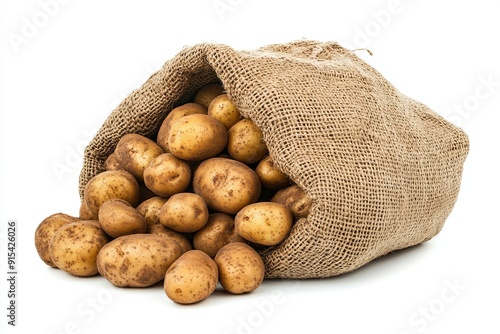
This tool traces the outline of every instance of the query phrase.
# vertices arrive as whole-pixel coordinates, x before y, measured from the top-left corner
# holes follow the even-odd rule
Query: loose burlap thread
[[[113,151],[119,139],[127,133],[136,133],[154,138],[163,120],[172,108],[189,101],[202,86],[220,80],[230,98],[237,106],[243,116],[252,119],[262,131],[271,156],[276,165],[307,193],[314,203],[310,215],[296,222],[290,234],[280,245],[260,251],[266,266],[266,278],[312,278],[329,277],[352,271],[385,254],[427,241],[440,232],[457,199],[461,181],[463,165],[470,146],[466,134],[424,105],[402,94],[379,73],[352,52],[335,43],[303,40],[284,44],[269,45],[253,51],[238,51],[226,45],[200,44],[185,48],[155,73],[139,88],[133,92],[113,111],[85,150],[79,185],[80,197],[89,178],[104,170],[104,161]]]

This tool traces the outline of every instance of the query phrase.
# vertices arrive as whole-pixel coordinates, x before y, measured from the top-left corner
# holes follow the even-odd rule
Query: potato
[[[120,287],[147,287],[155,284],[163,279],[167,270],[182,253],[181,246],[173,240],[158,235],[148,234],[133,234],[117,238],[107,244],[102,248],[97,257],[97,268],[100,274],[110,281],[114,285]]]
[[[159,216],[159,220],[161,224],[178,232],[188,233],[197,231],[207,224],[209,214],[207,206],[203,199],[198,195],[191,193],[179,193],[170,197],[160,210]]]
[[[230,214],[235,214],[244,207],[256,201],[259,197],[261,190],[261,183],[256,173],[243,163],[234,160],[223,158],[213,158],[202,162],[195,172],[193,182],[194,192],[202,197],[210,208],[215,211]]]
[[[289,186],[291,182],[288,176],[277,168],[269,155],[262,159],[258,165],[255,170],[260,179],[263,186],[267,188],[277,190]]]
[[[93,213],[88,206],[85,201],[82,201],[80,205],[79,214],[79,218],[82,220],[98,220],[98,215]]]
[[[214,292],[218,281],[218,269],[213,259],[203,252],[198,250],[190,250],[177,259],[167,271],[164,280],[164,290],[168,298],[177,303],[184,304],[190,304],[198,302],[205,299]]]
[[[291,186],[280,190],[271,198],[271,202],[279,203],[285,205],[291,212],[294,218],[304,218],[308,216],[310,212],[312,205],[312,201],[307,195],[300,187],[296,185]]]
[[[172,124],[181,118],[188,115],[197,114],[207,114],[207,108],[196,103],[186,103],[171,110],[167,117],[163,121],[160,127],[159,131],[157,135],[157,143],[165,152],[169,152],[168,143],[168,139],[170,131]]]
[[[188,164],[169,153],[164,153],[155,158],[144,171],[144,181],[146,186],[157,195],[168,197],[186,190],[191,180],[191,170]]]
[[[237,108],[233,102],[229,98],[227,94],[222,94],[213,99],[208,108],[208,115],[216,119],[224,125],[227,130],[228,130],[242,118]]]
[[[137,211],[142,215],[143,215],[148,226],[148,227],[159,223],[159,212],[164,203],[168,200],[165,198],[160,196],[156,196],[146,200],[142,202],[137,207]]]
[[[89,180],[84,190],[84,200],[89,209],[93,214],[98,215],[100,206],[109,199],[123,199],[130,203],[133,207],[137,206],[141,195],[141,191],[138,182],[133,176],[133,175],[125,171],[106,171],[96,175]]]
[[[260,161],[267,153],[267,147],[263,139],[262,131],[249,119],[243,119],[231,127],[228,132],[227,150],[231,157],[246,164],[252,164]]]
[[[194,102],[208,108],[213,99],[222,94],[223,94],[223,88],[221,84],[219,83],[213,83],[205,86],[200,89],[197,93],[194,98]]]
[[[219,250],[214,260],[219,270],[219,280],[223,288],[227,291],[234,294],[241,294],[253,291],[259,287],[263,281],[265,273],[265,266],[263,261],[259,254],[250,246],[244,243],[238,242],[234,242],[226,245]]]
[[[35,232],[35,246],[38,254],[44,263],[52,267],[58,268],[57,267],[52,260],[50,252],[50,244],[53,237],[60,228],[64,225],[73,222],[79,221],[81,219],[62,213],[57,213],[49,216],[42,221],[38,226]]]
[[[105,161],[105,169],[109,171],[112,170],[123,170],[123,168],[118,161],[116,153],[113,152],[113,153],[109,155]]]
[[[177,242],[181,247],[183,253],[192,249],[193,247],[190,240],[183,234],[175,231],[160,224],[156,224],[148,227],[147,233],[155,235],[159,235],[173,240]]]
[[[213,259],[221,247],[229,243],[239,241],[244,243],[244,239],[236,233],[233,216],[222,213],[209,214],[209,218],[207,224],[202,229],[195,233],[193,240],[193,244],[194,248],[203,251]]]
[[[119,165],[126,171],[132,174],[138,180],[143,180],[143,174],[145,169],[149,164],[153,160],[159,155],[164,153],[164,150],[153,141],[139,134],[125,134],[119,141],[114,152]]]
[[[138,233],[145,233],[148,226],[144,217],[126,201],[119,199],[111,199],[102,204],[98,212],[99,221],[103,230],[109,235],[114,238],[126,235]]]
[[[290,211],[284,205],[271,202],[258,202],[247,206],[238,212],[235,218],[235,225],[238,234],[242,236],[245,240],[267,246],[277,245],[284,240],[290,231],[293,223],[293,217]]]
[[[227,142],[227,131],[223,124],[212,117],[204,114],[194,114],[183,117],[173,124],[171,128],[168,140],[169,151],[175,156],[183,160],[196,161],[204,160],[215,156],[221,152],[225,147]]]
[[[109,242],[108,237],[105,233],[99,226],[99,222],[95,221],[79,221],[63,225],[55,234],[50,244],[50,251],[52,260],[57,267],[64,271],[76,276],[92,276],[98,273],[96,261],[97,255],[103,246]]]

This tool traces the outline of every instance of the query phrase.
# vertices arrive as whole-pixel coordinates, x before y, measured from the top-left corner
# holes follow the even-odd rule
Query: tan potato
[[[258,165],[255,170],[260,179],[262,184],[264,187],[277,190],[285,187],[290,186],[291,181],[287,175],[279,170],[273,162],[269,155],[262,159]]]
[[[157,143],[165,152],[169,152],[168,143],[168,139],[170,131],[172,124],[181,118],[188,115],[197,114],[207,114],[207,108],[196,103],[186,103],[171,110],[167,117],[163,121],[160,127],[159,131],[157,135]]]
[[[133,207],[137,206],[141,195],[141,191],[138,182],[133,176],[133,175],[125,171],[106,171],[96,175],[89,180],[84,190],[84,200],[89,209],[93,214],[98,215],[100,206],[109,199],[123,199],[130,203]]]
[[[195,233],[193,240],[193,244],[194,248],[203,251],[213,259],[221,247],[229,243],[238,241],[242,242],[246,241],[242,237],[237,234],[234,223],[234,219],[229,215],[222,213],[209,214],[209,218],[207,224],[202,229]]]
[[[207,115],[203,114],[194,114],[183,117],[173,124],[170,131],[168,142],[170,152],[175,156],[183,160],[196,161],[204,160],[215,156],[221,152],[225,147],[227,142],[227,131],[222,123]]]
[[[159,220],[161,224],[178,232],[187,233],[195,232],[201,229],[207,223],[209,214],[207,206],[203,199],[198,195],[191,193],[181,193],[172,195],[162,207],[159,214]]]
[[[242,118],[236,106],[229,98],[227,94],[222,94],[213,99],[208,108],[208,115],[216,119],[224,125],[227,130],[228,130]]]
[[[144,217],[126,201],[119,199],[111,199],[102,204],[98,213],[99,221],[103,230],[112,237],[115,238],[125,235],[140,233],[145,233],[148,226]]]
[[[245,240],[267,246],[277,245],[284,240],[290,231],[293,223],[293,218],[291,212],[283,205],[271,202],[259,202],[247,206],[238,212],[235,218],[235,225],[238,234],[242,236]]]
[[[223,88],[221,84],[219,83],[213,83],[205,86],[200,89],[197,93],[194,98],[194,102],[208,108],[213,99],[222,94],[223,94]]]
[[[147,233],[155,235],[159,235],[173,240],[177,242],[181,247],[183,253],[192,249],[193,247],[190,240],[183,234],[175,231],[171,229],[160,224],[156,224],[148,227]]]
[[[167,271],[164,280],[164,290],[168,298],[177,303],[184,304],[190,304],[198,302],[205,299],[214,292],[218,281],[218,269],[213,259],[203,252],[198,250],[190,250],[177,259]]]
[[[160,224],[159,221],[159,213],[161,208],[168,199],[160,196],[156,196],[146,200],[142,202],[137,207],[137,211],[142,215],[143,215],[148,226],[148,227],[156,224]]]
[[[64,225],[73,222],[79,221],[81,219],[62,213],[56,213],[45,218],[38,226],[35,232],[35,246],[38,254],[44,263],[52,267],[58,268],[52,260],[50,252],[50,244],[53,237],[60,228]]]
[[[308,216],[310,212],[312,205],[312,201],[307,195],[300,187],[296,185],[291,186],[280,190],[272,197],[271,202],[279,203],[286,206],[291,212],[294,218],[304,218]]]
[[[98,273],[96,261],[97,255],[101,248],[109,242],[108,237],[100,227],[98,221],[79,221],[63,225],[55,234],[50,245],[50,251],[52,260],[57,267],[64,271],[76,276],[92,276]]]
[[[155,158],[144,171],[144,181],[146,186],[157,195],[168,197],[186,190],[191,180],[191,170],[188,164],[184,161],[177,158],[170,153],[164,153]]]
[[[155,284],[163,279],[167,270],[182,253],[181,246],[173,240],[158,235],[148,234],[133,234],[117,238],[107,244],[102,248],[97,257],[97,266],[99,273],[107,279],[114,285],[120,287],[147,287]]]
[[[123,170],[123,168],[118,161],[116,153],[113,152],[113,153],[109,155],[105,161],[105,168],[107,171],[114,170]]]
[[[228,132],[227,149],[231,157],[246,164],[252,164],[260,161],[267,153],[267,147],[263,139],[262,131],[249,119],[243,119],[231,127]]]
[[[79,218],[82,220],[98,220],[98,215],[93,213],[88,206],[85,201],[82,201],[80,205],[79,214]]]
[[[164,153],[164,150],[153,141],[139,134],[125,134],[119,141],[114,151],[117,161],[122,168],[130,173],[138,180],[143,180],[143,174],[145,169],[149,164],[153,160],[159,155]]]
[[[239,242],[233,242],[222,247],[218,252],[214,259],[219,269],[219,280],[223,288],[227,291],[234,294],[241,294],[253,291],[259,287],[263,281],[265,274],[265,266],[263,261],[257,251],[247,244]]]
[[[215,211],[230,214],[235,214],[244,207],[256,201],[259,197],[261,190],[261,183],[256,173],[243,163],[234,160],[222,158],[213,158],[205,161],[198,167],[194,175],[193,184],[194,192],[202,197],[210,208]]]

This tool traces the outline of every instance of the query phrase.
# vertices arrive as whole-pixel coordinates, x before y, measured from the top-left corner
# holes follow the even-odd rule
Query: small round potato
[[[60,213],[56,213],[45,218],[38,226],[35,232],[35,246],[38,254],[44,263],[52,267],[57,268],[57,267],[52,260],[50,252],[50,244],[53,237],[56,233],[63,225],[74,222],[79,221],[80,219],[66,214]]]
[[[153,141],[148,138],[138,134],[125,134],[119,141],[114,152],[119,165],[125,170],[132,174],[138,180],[143,180],[143,174],[145,169],[149,164],[153,160],[159,155],[164,153],[164,150]]]
[[[82,201],[80,205],[79,214],[79,218],[82,220],[98,220],[98,215],[93,213],[88,206],[85,201]]]
[[[215,211],[230,214],[235,214],[244,207],[258,200],[261,190],[261,183],[256,173],[246,165],[240,162],[234,160],[223,158],[213,158],[202,162],[195,172],[193,182],[194,192],[202,197],[210,208]]]
[[[236,106],[229,98],[227,94],[223,94],[216,97],[210,104],[208,108],[208,115],[215,118],[224,125],[227,130],[228,130],[242,118]]]
[[[256,172],[260,179],[263,186],[267,188],[277,190],[285,187],[290,186],[290,180],[288,176],[277,168],[273,162],[270,156],[265,156],[260,162],[256,168]]]
[[[246,241],[242,237],[237,234],[235,229],[234,220],[231,216],[223,213],[210,214],[207,224],[200,230],[196,232],[193,238],[193,244],[194,248],[203,251],[213,259],[221,247],[229,243],[238,241],[242,242]]]
[[[194,249],[189,239],[183,234],[175,231],[171,229],[160,224],[156,224],[148,227],[147,233],[155,235],[159,235],[173,240],[177,242],[181,247],[183,253],[192,249]]]
[[[123,170],[123,168],[118,161],[116,153],[113,152],[113,153],[109,155],[105,161],[105,168],[107,171],[114,170]]]
[[[252,164],[260,161],[267,153],[267,147],[263,139],[262,131],[249,119],[243,119],[231,127],[228,132],[227,149],[232,158],[247,164]]]
[[[310,212],[312,205],[312,201],[302,189],[297,185],[293,185],[286,188],[280,190],[271,198],[271,202],[280,203],[287,207],[291,212],[294,218],[304,218],[308,216]]]
[[[177,158],[170,153],[164,153],[155,158],[144,171],[144,181],[146,186],[157,195],[167,197],[185,191],[191,180],[191,170],[188,164],[184,161]]]
[[[167,271],[164,280],[164,290],[168,298],[177,303],[182,304],[190,304],[198,302],[205,299],[214,292],[218,281],[218,269],[213,259],[203,252],[198,250],[190,250],[177,259]]]
[[[163,121],[160,127],[159,131],[157,135],[157,143],[165,152],[169,152],[168,143],[168,139],[170,131],[172,124],[181,118],[188,115],[197,114],[207,114],[207,108],[196,103],[186,103],[171,110],[167,117]]]
[[[155,196],[144,201],[137,207],[137,211],[142,215],[143,215],[148,226],[148,227],[159,223],[159,213],[161,208],[168,199],[160,196]]]
[[[219,269],[219,280],[223,288],[227,291],[234,294],[241,294],[253,291],[259,287],[263,281],[265,273],[265,266],[263,261],[257,251],[247,244],[239,242],[233,242],[222,247],[218,252],[214,259]]]
[[[161,224],[178,232],[187,233],[195,232],[201,229],[207,223],[209,214],[207,206],[203,199],[198,195],[191,193],[181,193],[172,195],[162,207],[159,214],[159,220]]]
[[[100,227],[98,221],[79,221],[63,225],[55,234],[50,245],[50,249],[52,260],[57,267],[64,271],[76,276],[92,276],[98,273],[96,261],[97,255],[102,248],[109,242],[108,237]]]
[[[107,244],[102,248],[97,257],[97,266],[99,273],[107,279],[114,285],[120,287],[147,287],[155,284],[163,279],[167,270],[182,253],[181,246],[173,240],[158,235],[148,234],[133,234],[117,238]]]
[[[140,233],[145,233],[147,230],[147,224],[144,217],[126,201],[119,199],[111,199],[101,205],[98,216],[102,229],[109,235],[114,238],[115,238],[125,235]]]
[[[207,108],[209,106],[213,99],[222,94],[223,94],[223,88],[221,84],[219,83],[213,83],[205,86],[200,89],[197,93],[194,98],[194,102],[199,104]]]
[[[235,216],[235,224],[237,232],[246,240],[255,243],[266,246],[271,246],[276,245],[283,241],[290,231],[293,223],[293,218],[291,212],[283,205],[271,202],[258,202],[245,207]]]
[[[183,160],[196,161],[204,160],[215,156],[221,152],[225,147],[227,142],[227,131],[223,124],[214,118],[204,114],[194,114],[183,117],[173,124],[170,131],[168,142],[170,152],[175,156]]]
[[[120,171],[105,171],[94,176],[87,184],[84,190],[84,201],[93,214],[98,215],[100,206],[109,199],[123,199],[130,203],[133,207],[137,206],[141,195],[141,191],[138,183],[134,176],[128,172],[119,170]]]

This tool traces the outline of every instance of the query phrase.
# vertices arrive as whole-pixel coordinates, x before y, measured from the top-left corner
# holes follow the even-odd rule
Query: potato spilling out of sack
[[[146,287],[163,280],[166,295],[176,303],[190,304],[202,301],[214,292],[218,281],[227,292],[237,294],[253,292],[265,278],[299,279],[329,277],[352,271],[385,254],[430,240],[440,232],[456,201],[460,186],[463,166],[469,147],[467,135],[423,104],[401,93],[378,72],[352,52],[335,43],[303,40],[286,44],[269,45],[253,51],[238,51],[224,45],[200,44],[184,49],[124,100],[112,113],[86,148],[79,186],[81,200],[80,219],[98,219],[81,226],[102,234],[86,259],[86,272],[79,265],[68,267],[69,261],[60,250],[73,241],[67,231],[75,225],[63,217],[52,223],[43,221],[36,237],[41,258],[48,264],[81,276],[100,273],[117,286]],[[46,247],[53,249],[52,258],[47,257]]]

